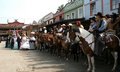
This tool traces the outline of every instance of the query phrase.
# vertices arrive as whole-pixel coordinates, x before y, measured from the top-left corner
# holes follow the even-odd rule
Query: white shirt
[[[35,37],[30,37],[30,41],[31,40],[35,41],[36,40]]]
[[[58,32],[62,32],[63,28],[60,28],[59,30],[58,28]]]
[[[47,33],[47,30],[44,30],[44,33]]]

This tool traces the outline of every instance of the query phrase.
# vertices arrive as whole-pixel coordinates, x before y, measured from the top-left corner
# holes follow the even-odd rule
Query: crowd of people
[[[10,37],[9,35],[6,41],[6,47],[5,45],[6,48],[17,49],[24,50],[22,49],[27,50],[34,49],[37,47],[35,45],[36,39],[34,35],[36,33],[32,32],[30,33],[30,37],[27,36],[26,32],[23,32],[21,35],[17,32],[13,32],[13,33]]]
[[[100,41],[97,39],[99,39],[100,33],[107,32],[111,32],[117,35],[119,35],[119,27],[117,27],[118,25],[117,21],[119,21],[120,17],[120,15],[118,15],[114,13],[112,15],[106,14],[108,15],[103,16],[101,12],[98,12],[95,16],[95,17],[90,18],[90,25],[88,31],[94,34],[96,42],[96,47],[100,47],[98,46],[99,44],[100,43],[96,41]],[[23,32],[21,36],[18,34],[13,34],[12,36],[8,36],[8,38],[6,42],[6,47],[9,47],[13,49],[15,48],[20,49],[35,49],[35,45],[36,41],[37,41],[35,37],[35,33],[33,32],[31,32],[30,37],[27,37],[26,33]],[[84,28],[84,27],[81,23],[80,21],[76,21],[74,24],[68,23],[70,24],[64,24],[56,26],[54,26],[48,29],[46,27],[40,28],[39,32],[44,34],[49,33],[53,34],[56,33],[56,35],[63,38],[64,40],[65,38],[67,43],[67,41],[70,42],[70,41],[68,37],[69,37],[68,31],[71,30],[75,31],[77,36],[78,34],[79,36],[80,31],[79,28]],[[98,51],[100,51],[103,49],[100,48],[96,48],[97,50],[100,49],[102,49]],[[95,53],[97,54],[100,52]]]
[[[120,21],[120,15],[115,14],[117,13],[112,13],[112,15],[106,14],[104,17],[103,14],[100,12],[98,12],[95,16],[95,17],[90,18],[90,25],[88,31],[92,33],[93,33],[95,40],[95,51],[98,56],[99,53],[100,55],[104,47],[101,47],[104,46],[104,45],[105,44],[101,43],[100,36],[101,33],[106,32],[112,33],[119,37],[120,33],[120,27],[119,29],[120,25],[119,23]],[[68,24],[64,24],[56,26],[54,26],[51,28],[50,29],[48,32],[46,27],[42,28],[44,29],[41,29],[40,33],[41,32],[45,33],[43,34],[48,33],[52,33],[53,35],[54,31],[58,37],[63,37],[61,38],[66,39],[66,43],[67,41],[70,42],[69,38],[69,34],[68,31],[72,30],[76,32],[76,35],[79,35],[80,31],[79,27],[80,28],[84,28],[84,26],[80,23],[82,22],[78,21],[72,24],[70,23]],[[99,46],[100,44],[101,46]],[[100,47],[102,48],[99,48]]]

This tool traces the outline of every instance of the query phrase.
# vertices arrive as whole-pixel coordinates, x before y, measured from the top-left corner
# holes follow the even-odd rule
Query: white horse
[[[70,43],[72,38],[73,39],[75,35],[76,37],[75,39],[76,41],[80,41],[80,46],[81,46],[82,50],[84,52],[84,54],[86,54],[87,55],[87,59],[88,59],[88,68],[87,71],[92,71],[92,72],[95,72],[94,53],[93,52],[94,52],[94,37],[93,34],[88,31],[82,28],[79,28],[79,32],[76,32],[72,34],[70,39],[69,32],[67,33],[67,39]],[[79,33],[80,32],[80,33]],[[72,37],[73,37],[73,38]]]
[[[93,54],[94,50],[94,38],[93,34],[86,30],[82,28],[79,28],[80,34],[79,33],[81,43],[81,47],[83,51],[87,56],[88,62],[88,67],[87,71],[90,71],[95,72],[95,68],[94,57],[94,52]]]
[[[95,68],[94,57],[94,52],[93,54],[94,50],[95,46],[94,48],[94,41],[95,43],[93,34],[86,30],[82,28],[79,28],[80,32],[80,36],[79,34],[80,38],[80,40],[82,44],[81,44],[83,52],[87,55],[88,63],[88,67],[87,71],[90,71],[95,72]],[[113,56],[114,60],[114,64],[112,70],[113,71],[115,71],[115,69],[117,65],[118,52],[116,52],[120,49],[118,49],[120,46],[120,40],[116,35],[112,34],[103,34],[102,39],[103,37],[106,46],[110,49],[111,49],[111,53]]]

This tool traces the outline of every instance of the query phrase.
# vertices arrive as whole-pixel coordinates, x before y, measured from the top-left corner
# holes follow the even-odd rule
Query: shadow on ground
[[[50,53],[37,51],[36,50],[34,51],[21,51],[22,55],[23,53],[24,59],[27,63],[28,61],[28,65],[27,66],[32,69],[33,72],[48,72],[46,71],[51,72],[88,72],[86,71],[87,69],[87,65],[85,65],[86,59],[87,58],[80,57],[80,58],[79,62],[76,62],[71,59],[71,60],[66,61],[65,59],[57,57],[58,56],[52,56]],[[102,61],[97,61],[95,62],[96,64],[96,72],[111,72],[112,66],[112,64],[108,65],[106,64]],[[119,72],[118,70],[117,72]]]

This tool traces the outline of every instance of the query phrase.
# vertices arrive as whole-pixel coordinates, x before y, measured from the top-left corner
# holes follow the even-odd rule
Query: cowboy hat
[[[63,26],[67,26],[64,24],[60,25]]]
[[[45,29],[46,29],[46,27],[42,27]]]
[[[69,23],[68,26],[73,26],[73,24],[71,23]]]
[[[35,34],[35,32],[31,32],[31,34]]]
[[[97,12],[99,13],[95,14],[95,16],[103,17],[102,13],[101,12]]]

